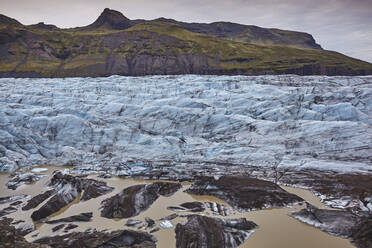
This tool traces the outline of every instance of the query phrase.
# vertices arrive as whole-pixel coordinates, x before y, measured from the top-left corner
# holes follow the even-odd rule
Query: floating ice
[[[160,228],[161,227],[165,229],[169,229],[174,227],[173,226],[172,222],[171,222],[167,220],[164,221],[163,220],[160,224]]]
[[[34,173],[39,173],[44,172],[49,170],[46,168],[34,168],[30,171]]]

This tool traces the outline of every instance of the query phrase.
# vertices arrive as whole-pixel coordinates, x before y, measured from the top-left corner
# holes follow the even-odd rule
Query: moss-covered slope
[[[263,28],[252,25],[245,25],[227,22],[216,22],[208,24],[202,23],[190,23],[180,22],[170,19],[160,18],[156,20],[158,21],[172,23],[180,25],[182,28],[195,33],[199,33],[209,35],[223,39],[231,40],[250,44],[263,45],[277,45],[294,47],[299,48],[322,49],[320,45],[316,43],[312,35],[302,32],[290,31],[286,30]],[[141,21],[135,21],[133,22],[141,23]]]
[[[321,74],[332,75],[363,75],[372,73],[372,64],[348,57],[339,53],[317,49],[310,49],[296,48],[291,45],[286,46],[247,44],[246,42],[220,38],[213,35],[197,33],[186,30],[181,24],[162,20],[141,22],[131,21],[118,12],[111,16],[110,10],[105,10],[95,23],[86,27],[71,29],[59,29],[54,26],[42,24],[26,26],[8,20],[0,25],[0,77],[59,77],[82,76],[106,76],[115,74],[124,75],[179,74],[244,74],[248,75],[261,74],[276,74],[293,73],[301,75]]]

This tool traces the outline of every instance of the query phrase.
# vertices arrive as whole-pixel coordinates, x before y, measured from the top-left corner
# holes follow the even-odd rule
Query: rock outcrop
[[[195,247],[202,248],[233,248],[237,247],[250,237],[253,231],[258,226],[254,223],[243,218],[239,219],[220,219],[197,215],[188,215],[186,224],[177,224],[175,231],[176,233],[176,248],[191,248]]]
[[[215,215],[228,216],[234,214],[234,210],[230,207],[219,203],[211,202],[186,202],[178,206],[171,206],[167,208],[167,209],[178,212],[182,212],[186,211],[191,212],[203,212],[207,209],[208,209]]]
[[[135,185],[124,189],[123,191],[116,195],[101,202],[101,206],[102,204],[101,216],[108,218],[128,218],[136,216],[142,212],[147,209],[158,199],[159,195],[166,196],[170,196],[181,188],[181,184],[177,183],[159,182],[148,184]]]
[[[73,201],[80,196],[80,201],[84,201],[101,196],[112,191],[114,188],[107,186],[105,182],[95,180],[91,179],[87,179],[83,177],[69,175],[60,171],[56,171],[47,186],[54,188],[52,191],[47,191],[41,194],[34,197],[29,201],[25,207],[27,209],[38,205],[51,195],[53,195],[46,203],[37,210],[32,213],[31,217],[34,221],[38,221],[47,217],[53,213],[58,211]]]
[[[303,209],[298,212],[292,213],[291,216],[301,221],[319,228],[327,233],[343,237],[350,237],[359,225],[361,221],[361,217],[351,212],[346,211],[319,209],[307,203],[307,208]]]
[[[190,23],[180,22],[172,19],[161,18],[154,20],[156,21],[167,22],[179,25],[183,28],[191,32],[205,34],[224,39],[251,44],[269,45],[291,46],[299,48],[318,49],[322,49],[320,45],[316,43],[312,35],[303,32],[287,31],[276,29],[269,29],[251,25],[245,25],[228,22],[216,22],[208,24],[204,23]],[[141,23],[141,20],[135,20],[134,23]]]
[[[23,248],[50,248],[50,246],[46,245],[41,245],[29,243],[23,236],[26,234],[16,229],[12,226],[10,225],[12,221],[13,220],[8,218],[4,218],[0,220],[0,248],[8,248],[12,247]]]
[[[67,247],[74,248],[112,248],[116,247],[137,248],[156,248],[156,241],[155,237],[149,234],[143,232],[139,232],[128,230],[119,230],[121,231],[105,232],[92,231],[80,232],[74,232],[67,234],[59,236],[47,237],[39,239],[34,242],[36,244],[46,244],[53,248],[63,248]]]
[[[357,230],[355,231],[351,237],[351,240],[354,245],[359,248],[368,248],[372,247],[372,218],[370,215],[369,218],[367,218],[363,219]]]
[[[372,174],[366,173],[361,174],[344,172],[342,173],[328,172],[316,170],[307,169],[300,171],[295,171],[281,170],[277,171],[276,176],[279,179],[278,182],[283,184],[292,185],[309,188],[317,195],[321,197],[322,201],[327,205],[332,207],[345,209],[356,212],[362,211],[367,212],[372,212],[372,197],[371,193],[372,183]]]
[[[0,210],[0,217],[2,217],[15,212],[17,211],[17,208],[13,207],[14,206],[10,206],[8,207],[7,207],[3,209]]]
[[[93,213],[91,212],[87,212],[89,213],[81,213],[81,214],[68,217],[54,220],[46,221],[47,224],[54,224],[64,222],[87,222],[91,221],[92,217],[93,217]]]
[[[43,202],[54,194],[55,194],[55,190],[53,189],[52,189],[44,192],[33,197],[27,202],[25,206],[22,207],[22,210],[26,211],[32,209],[32,208],[36,208],[38,206]]]
[[[21,200],[27,197],[27,195],[23,194],[18,194],[20,195],[16,195],[10,196],[0,197],[0,205],[3,204],[10,203]]]
[[[43,175],[31,173],[25,173],[23,174],[17,173],[6,183],[8,184],[6,184],[9,189],[13,189],[14,190],[18,188],[20,186],[24,184],[27,184],[35,182],[46,176],[47,175]]]
[[[358,215],[349,211],[329,210],[319,209],[307,203],[307,208],[303,209],[298,212],[292,213],[291,216],[301,221],[319,228],[323,231],[328,233],[332,235],[339,236],[345,238],[349,238],[354,245],[359,248],[367,248],[372,247],[372,214],[369,212],[359,213]]]
[[[130,20],[124,16],[121,12],[117,11],[107,8],[105,8],[96,21],[89,25],[85,27],[79,28],[79,30],[96,30],[98,29],[103,30],[107,29],[112,30],[123,30],[128,28],[132,26],[131,20]]]
[[[185,192],[198,195],[211,195],[225,201],[235,208],[242,211],[247,211],[272,207],[284,207],[288,205],[303,202],[301,198],[296,195],[287,192],[274,183],[245,176],[223,176],[218,179],[211,177],[204,177],[197,179],[195,183]]]
[[[205,210],[205,206],[204,203],[198,202],[187,202],[180,205],[180,206],[185,209],[192,212],[203,212]]]

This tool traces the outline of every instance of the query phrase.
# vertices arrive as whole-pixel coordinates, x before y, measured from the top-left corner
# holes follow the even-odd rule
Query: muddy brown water
[[[294,206],[285,208],[275,208],[242,213],[235,211],[235,214],[228,217],[214,216],[220,218],[239,218],[243,217],[256,223],[259,227],[244,244],[238,247],[251,248],[350,248],[353,247],[348,240],[326,234],[318,229],[306,224],[300,222],[288,215],[292,212],[299,210],[305,206]],[[132,229],[125,226],[127,219],[108,219],[100,216],[100,205],[101,201],[118,193],[126,187],[134,185],[154,182],[154,180],[126,179],[115,177],[108,179],[97,178],[94,174],[88,177],[91,178],[106,181],[108,185],[116,188],[113,192],[97,198],[82,202],[78,198],[67,206],[50,216],[51,220],[67,217],[85,212],[93,212],[93,217],[91,222],[75,222],[79,227],[70,231],[84,231],[89,228],[108,231],[122,229]],[[190,185],[190,183],[183,183],[182,189],[170,197],[160,196],[158,200],[147,210],[136,216],[130,219],[140,220],[144,221],[145,217],[149,217],[155,220],[158,227],[161,221],[159,219],[172,214],[176,212],[167,209],[168,206],[177,206],[185,202],[195,201],[206,202],[214,202],[228,205],[227,203],[213,196],[196,196],[184,192]],[[9,175],[4,173],[0,174],[0,197],[18,194],[27,194],[33,196],[41,193],[47,189],[44,186],[49,179],[51,174],[54,170],[61,169],[61,167],[43,166],[49,170],[40,174],[47,174],[48,176],[35,183],[21,186],[16,190],[7,189],[5,185],[9,179]],[[36,230],[25,236],[28,241],[32,241],[41,237],[66,234],[60,230],[56,232],[52,232],[52,228],[59,224],[39,224],[33,223],[30,217],[35,208],[28,211],[24,211],[20,210],[7,216],[16,220],[25,220],[26,224],[35,224]],[[174,227],[170,229],[161,229],[153,234],[158,239],[157,247],[164,248],[175,247],[175,234],[174,229],[177,223],[184,223],[186,218],[179,217],[171,221]],[[328,208],[316,197],[311,192],[307,190],[283,186],[284,189],[301,197],[319,208]],[[209,211],[200,214],[213,216]],[[1,209],[8,206],[8,204],[0,205]],[[182,212],[178,214],[189,214],[186,212]]]

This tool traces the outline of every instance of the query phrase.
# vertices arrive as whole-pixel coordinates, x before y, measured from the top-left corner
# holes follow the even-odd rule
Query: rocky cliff
[[[60,29],[55,26],[42,23],[26,26],[11,18],[0,15],[0,77],[60,77],[126,75],[183,74],[199,74],[250,75],[265,74],[332,75],[366,75],[372,73],[372,64],[348,57],[336,52],[322,50],[311,35],[304,33],[222,22],[209,24],[185,23],[163,18],[151,21],[139,20],[130,20],[118,11],[105,9],[95,22],[88,26],[69,29]]]

